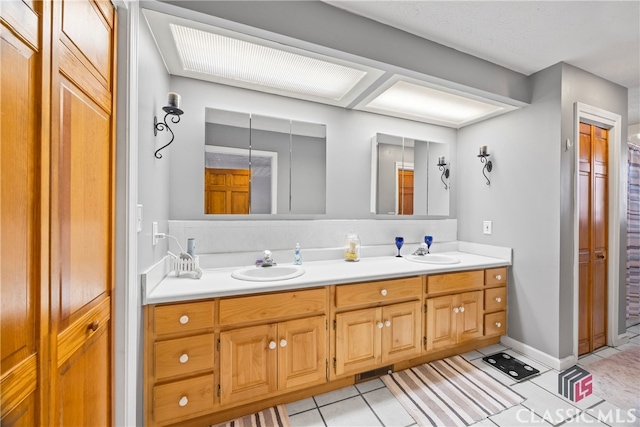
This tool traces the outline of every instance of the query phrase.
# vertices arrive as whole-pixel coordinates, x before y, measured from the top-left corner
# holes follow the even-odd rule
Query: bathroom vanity
[[[506,332],[507,270],[511,260],[454,252],[461,262],[452,266],[415,263],[393,257],[365,258],[358,263],[323,261],[304,263],[305,274],[290,280],[259,282],[240,281],[230,277],[230,269],[206,270],[201,280],[168,277],[146,294],[144,371],[145,421],[146,425],[206,425],[224,421],[277,404],[290,402],[342,387],[382,374],[493,344]]]

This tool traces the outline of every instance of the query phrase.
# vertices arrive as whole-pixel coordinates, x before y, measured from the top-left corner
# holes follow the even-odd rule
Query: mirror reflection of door
[[[398,169],[398,209],[397,211],[399,215],[413,215],[414,199],[414,170],[408,170]]]
[[[249,214],[249,192],[250,184],[249,179],[250,173],[249,169],[233,169],[205,168],[205,213],[210,214]]]

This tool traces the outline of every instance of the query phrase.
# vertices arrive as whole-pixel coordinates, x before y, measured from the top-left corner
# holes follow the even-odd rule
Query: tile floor
[[[636,414],[635,421],[631,422],[625,411],[616,412],[617,408],[603,398],[592,395],[576,403],[565,399],[557,393],[557,371],[503,346],[498,344],[463,354],[463,357],[473,364],[526,398],[523,403],[488,418],[473,425],[478,427],[547,426],[581,426],[640,427],[640,414]],[[287,409],[293,427],[311,426],[317,427],[395,426],[399,427],[418,426],[380,379],[375,379],[370,381],[341,389],[288,404]],[[480,358],[499,351],[504,351],[540,370],[540,375],[519,383],[486,364]],[[633,346],[640,346],[640,323],[626,328],[630,338],[628,343],[615,348],[607,347],[580,358],[578,363],[587,369],[589,364],[617,353]]]

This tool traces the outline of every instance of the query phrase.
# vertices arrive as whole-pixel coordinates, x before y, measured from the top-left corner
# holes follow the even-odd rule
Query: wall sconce
[[[180,121],[180,115],[184,114],[180,107],[181,98],[179,94],[173,92],[169,92],[168,95],[167,105],[162,108],[166,113],[162,122],[158,122],[157,116],[154,116],[154,136],[157,136],[158,131],[168,130],[171,134],[171,139],[167,144],[156,150],[154,155],[157,159],[161,159],[163,156],[159,152],[168,146],[173,142],[175,136],[167,122],[167,117],[171,114],[171,122],[175,124]]]
[[[487,181],[486,185],[490,185],[490,181],[485,172],[491,172],[492,170],[492,162],[487,158],[491,155],[487,153],[487,145],[482,145],[484,146],[480,146],[479,153],[478,157],[480,157],[481,163],[484,163],[483,171],[482,171],[484,176]]]
[[[440,156],[442,157],[439,157],[437,166],[438,166],[440,171],[442,171],[441,180],[443,182],[445,190],[449,189],[448,188],[448,185],[446,181],[445,182],[445,178],[448,179],[450,175],[450,170],[445,160],[445,156]]]

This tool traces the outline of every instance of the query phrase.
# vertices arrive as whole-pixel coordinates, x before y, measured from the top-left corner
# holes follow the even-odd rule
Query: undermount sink
[[[231,276],[236,279],[248,281],[274,281],[290,279],[300,276],[305,273],[304,268],[295,265],[281,266],[262,267],[258,267],[254,266],[242,268],[232,272]]]
[[[425,263],[430,264],[456,264],[460,262],[460,259],[451,256],[440,254],[429,254],[425,255],[408,255],[404,258],[413,262]]]

